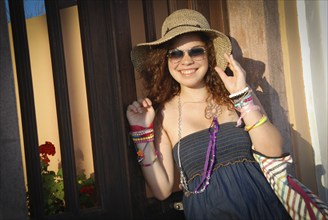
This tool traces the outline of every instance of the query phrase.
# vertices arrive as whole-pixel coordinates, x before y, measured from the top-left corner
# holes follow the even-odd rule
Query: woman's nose
[[[184,52],[184,54],[182,58],[181,63],[187,65],[185,64],[189,64],[193,63],[193,59],[191,58],[187,52]]]

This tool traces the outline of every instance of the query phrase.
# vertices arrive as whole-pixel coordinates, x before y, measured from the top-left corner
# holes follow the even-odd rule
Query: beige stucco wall
[[[44,144],[47,140],[55,144],[56,152],[55,156],[50,156],[49,158],[51,162],[48,169],[58,171],[58,164],[60,160],[60,149],[56,109],[54,95],[54,88],[53,83],[51,63],[48,35],[45,16],[37,17],[26,20],[27,37],[28,37],[32,78],[35,106],[39,144]],[[14,73],[16,97],[17,97],[19,97],[15,62],[12,37],[11,27],[9,23],[9,31]],[[16,101],[17,101],[20,137],[22,150],[22,155],[24,155],[24,145],[21,120],[20,107],[20,100],[17,98]],[[23,157],[23,162],[26,183],[27,181],[26,174],[25,155]]]
[[[57,120],[57,115],[54,90],[54,86],[50,52],[50,47],[48,37],[47,25],[45,16],[30,18],[26,21],[26,25],[30,55],[31,68],[34,97],[39,142],[39,145],[43,144],[47,141],[51,142],[55,145],[56,153],[54,157],[50,156],[49,158],[51,162],[49,168],[49,169],[57,171],[58,169],[58,163],[60,163],[60,144]]]
[[[81,40],[77,6],[74,6],[61,10],[61,21],[63,37],[63,41],[68,84],[71,116],[75,156],[77,172],[85,171],[86,176],[94,172],[92,148],[89,119],[88,105],[87,100],[86,87],[83,61]]]

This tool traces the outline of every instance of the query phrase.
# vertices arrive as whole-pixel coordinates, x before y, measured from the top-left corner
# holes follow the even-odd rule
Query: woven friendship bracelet
[[[247,91],[243,93],[241,97],[233,101],[235,109],[241,113],[239,119],[238,119],[236,127],[238,127],[242,124],[242,120],[249,112],[257,110],[260,110],[260,107],[256,105],[254,105],[253,98],[251,94],[251,90],[249,88]]]
[[[131,125],[130,128],[131,132],[136,132],[141,131],[147,129],[153,129],[153,123],[151,123],[149,127],[145,127],[138,125]]]
[[[142,126],[136,125],[134,125],[130,126],[131,130],[130,134],[134,143],[137,144],[143,143],[150,142],[154,141],[154,135],[153,124],[151,124],[150,127],[147,128]]]
[[[140,137],[147,136],[149,134],[153,133],[153,129],[144,129],[146,130],[142,130],[137,132],[130,132],[130,135],[133,137],[137,137],[135,138]]]
[[[249,112],[254,111],[259,111],[260,109],[261,108],[257,105],[255,105],[252,103],[250,104],[249,104],[245,106],[241,109],[240,110],[241,114],[237,122],[236,127],[238,127],[242,124],[242,120]]]
[[[249,104],[253,104],[253,98],[250,93],[246,93],[244,96],[237,101],[234,101],[234,106],[236,109],[237,110],[240,112],[243,107]]]

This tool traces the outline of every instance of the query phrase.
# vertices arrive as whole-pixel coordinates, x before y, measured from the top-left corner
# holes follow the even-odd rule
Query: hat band
[[[174,29],[179,27],[186,26],[195,27],[200,28],[202,27],[198,24],[196,25],[186,24],[181,24],[183,25],[179,25],[171,28],[172,29],[168,28],[167,29],[163,36],[164,36],[169,32]]]

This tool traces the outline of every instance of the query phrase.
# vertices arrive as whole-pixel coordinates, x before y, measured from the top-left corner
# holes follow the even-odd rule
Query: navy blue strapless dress
[[[291,219],[289,215],[277,197],[264,176],[259,166],[253,157],[251,148],[252,144],[248,133],[242,128],[236,128],[234,122],[221,124],[217,137],[216,161],[210,183],[205,191],[202,193],[183,197],[183,201],[184,211],[186,219],[204,220],[221,219],[266,220]],[[209,140],[209,135],[208,128],[189,135],[181,139],[180,148],[180,154],[182,166],[188,181],[188,186],[191,191],[199,184],[203,170],[204,163]],[[177,149],[177,145],[175,145],[173,150],[175,162],[178,166]]]

